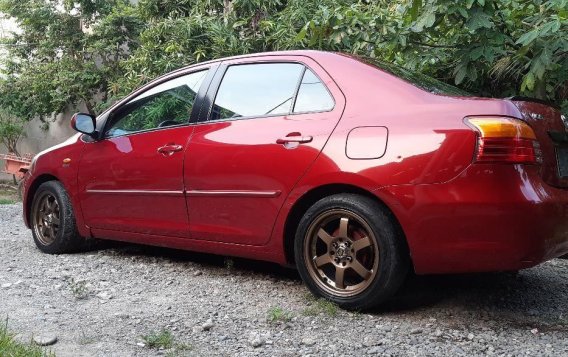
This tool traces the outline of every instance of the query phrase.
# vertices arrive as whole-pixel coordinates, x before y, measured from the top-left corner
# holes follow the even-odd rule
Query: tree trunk
[[[232,11],[232,1],[230,0],[224,0],[224,5],[223,14],[226,21],[228,16]]]
[[[92,104],[87,100],[85,100],[85,104],[90,115],[95,116],[96,118],[96,113],[94,109]]]
[[[534,89],[534,94],[536,98],[545,100],[547,99],[546,82],[544,79],[541,79],[536,82]]]

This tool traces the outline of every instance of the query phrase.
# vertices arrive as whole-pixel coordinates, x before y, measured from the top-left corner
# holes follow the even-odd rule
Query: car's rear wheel
[[[49,181],[40,185],[35,194],[33,199],[30,216],[33,236],[36,245],[41,251],[51,254],[59,254],[79,251],[88,248],[89,242],[80,236],[77,230],[73,209],[69,197],[62,184],[57,181]]]
[[[393,296],[404,281],[408,270],[408,263],[401,234],[397,230],[391,214],[379,203],[367,197],[353,194],[341,194],[327,197],[317,202],[309,209],[301,220],[297,231],[295,245],[295,257],[300,275],[314,294],[328,299],[345,308],[362,310],[371,308],[384,302]]]

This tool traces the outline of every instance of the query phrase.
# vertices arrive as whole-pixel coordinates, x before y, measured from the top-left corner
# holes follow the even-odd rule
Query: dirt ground
[[[390,356],[568,356],[568,260],[557,259],[516,274],[490,274],[419,277],[412,278],[397,299],[380,310],[362,313],[346,312],[329,303],[312,297],[295,272],[272,264],[135,245],[111,244],[100,250],[74,255],[44,255],[35,247],[30,231],[22,224],[20,203],[0,205],[0,320],[8,319],[9,328],[23,341],[30,341],[33,336],[56,337],[58,341],[49,348],[59,356],[359,356],[369,355]]]

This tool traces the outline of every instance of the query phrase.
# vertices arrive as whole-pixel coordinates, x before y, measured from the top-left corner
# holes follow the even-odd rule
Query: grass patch
[[[7,326],[7,322],[0,326],[0,356],[19,357],[55,357],[55,354],[40,347],[32,344],[27,344],[19,342],[14,339],[14,335],[9,332]]]
[[[191,350],[193,347],[192,345],[185,343],[175,342],[175,339],[172,333],[169,330],[163,329],[162,330],[155,332],[142,336],[147,348],[158,349],[166,349],[168,350],[166,354],[167,357],[173,357],[182,355],[183,352]]]
[[[159,349],[159,348],[168,349],[174,347],[174,335],[169,331],[164,329],[158,332],[153,332],[147,335],[142,336],[142,340],[143,339],[147,347]]]
[[[166,353],[166,357],[177,357],[181,355],[184,355],[183,352],[192,350],[193,346],[189,344],[181,343],[174,343],[174,348],[170,350]]]
[[[14,204],[20,201],[20,199],[18,193],[14,188],[14,190],[10,189],[6,189],[2,187],[2,182],[0,182],[0,204]]]
[[[268,323],[274,323],[283,322],[285,323],[290,321],[293,317],[291,312],[286,311],[280,307],[273,307],[268,310],[267,319]]]
[[[322,298],[316,299],[311,293],[307,298],[311,304],[302,311],[302,315],[307,316],[315,316],[321,313],[325,314],[325,315],[333,317],[337,315],[339,310],[338,305],[328,300]]]

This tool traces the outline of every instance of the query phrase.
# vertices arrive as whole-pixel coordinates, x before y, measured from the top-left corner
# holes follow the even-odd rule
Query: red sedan
[[[411,269],[418,274],[500,271],[527,268],[568,252],[568,137],[565,119],[556,108],[525,98],[494,99],[470,97],[455,88],[399,68],[341,54],[310,51],[292,51],[241,56],[203,63],[169,73],[142,87],[95,118],[81,112],[73,117],[72,126],[81,133],[35,157],[25,181],[24,217],[40,250],[56,254],[80,250],[94,238],[118,240],[263,260],[296,266],[311,291],[349,309],[367,309],[393,296]]]

